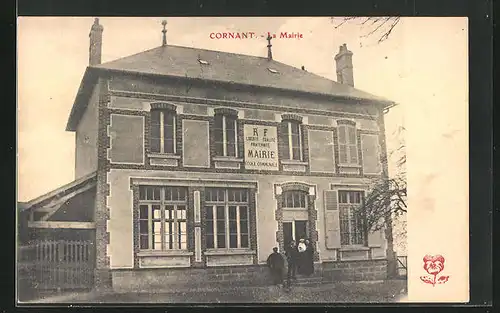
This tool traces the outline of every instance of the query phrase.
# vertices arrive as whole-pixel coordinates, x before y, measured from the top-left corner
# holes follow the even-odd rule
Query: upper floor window
[[[206,226],[205,231],[206,247],[219,249],[226,248],[249,248],[249,195],[247,189],[231,188],[227,189],[217,188],[206,188],[205,193],[205,208]]]
[[[287,115],[283,117],[281,125],[281,137],[282,155],[284,160],[292,160],[303,161],[303,149],[302,126],[301,117],[293,115]]]
[[[139,186],[139,244],[141,250],[187,250],[187,189],[182,187]]]
[[[341,245],[364,245],[366,241],[365,218],[364,214],[356,210],[363,202],[364,191],[346,191],[338,190],[338,198],[340,213],[340,229]]]
[[[175,106],[161,103],[163,104],[152,105],[151,112],[150,135],[150,148],[151,152],[155,153],[176,154],[176,115]]]
[[[282,195],[283,204],[283,208],[301,208],[306,209],[307,205],[307,201],[306,199],[307,195],[305,192],[301,191],[284,191]]]
[[[229,109],[224,109],[222,110],[216,110],[215,119],[214,131],[215,145],[216,155],[221,156],[238,157],[238,139],[237,112]]]
[[[339,155],[339,164],[358,164],[357,136],[356,129],[356,123],[349,121],[338,121],[338,133]]]

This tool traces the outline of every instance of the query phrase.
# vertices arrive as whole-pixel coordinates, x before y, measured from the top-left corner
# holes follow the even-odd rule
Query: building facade
[[[93,181],[91,203],[86,206],[92,211],[96,251],[96,286],[112,286],[117,290],[151,290],[190,280],[203,284],[217,280],[264,280],[266,259],[276,245],[282,251],[291,239],[309,238],[315,248],[315,267],[325,280],[347,279],[366,280],[383,279],[386,274],[387,244],[384,231],[368,232],[362,215],[355,211],[373,182],[387,174],[383,111],[391,102],[353,88],[352,53],[343,45],[336,56],[338,83],[273,60],[270,43],[268,57],[256,57],[168,45],[164,37],[163,46],[101,65],[102,27],[96,19],[90,34],[90,59],[68,121],[67,130],[76,133],[75,181]]]

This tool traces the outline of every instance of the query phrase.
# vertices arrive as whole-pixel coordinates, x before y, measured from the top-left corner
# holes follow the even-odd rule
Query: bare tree
[[[377,182],[367,196],[363,204],[358,208],[366,217],[366,226],[369,231],[374,231],[382,229],[385,225],[384,217],[390,214],[392,218],[407,213],[407,202],[406,204],[407,190],[406,181],[400,177],[396,178],[390,178],[386,180],[381,180]]]
[[[368,29],[366,33],[360,37],[364,38],[372,36],[378,37],[378,44],[388,39],[394,29],[400,21],[401,17],[391,16],[393,17],[331,17],[332,23],[337,24],[333,27],[336,29],[344,25],[344,24],[353,22],[356,23],[362,27]]]
[[[405,128],[400,126],[396,133],[400,143],[399,146],[388,155],[387,160],[393,159],[397,169],[396,174],[392,177],[382,176],[379,180],[375,181],[361,205],[355,209],[355,214],[364,217],[366,230],[368,232],[373,232],[379,230],[384,230],[387,246],[388,274],[392,277],[397,276],[397,261],[394,249],[393,226],[393,222],[400,216],[407,212],[407,194],[406,171],[406,147],[403,136]]]
[[[392,218],[396,218],[407,213],[407,192],[406,169],[406,145],[403,137],[405,129],[404,127],[399,127],[396,134],[399,138],[400,143],[398,147],[388,155],[396,159],[394,161],[397,171],[394,177],[384,177],[374,183],[370,191],[367,195],[362,205],[358,209],[359,213],[365,214],[367,231],[376,231],[382,229],[386,224],[385,218],[388,216]]]

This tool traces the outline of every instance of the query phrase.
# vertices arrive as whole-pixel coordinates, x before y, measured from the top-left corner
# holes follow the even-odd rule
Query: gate
[[[398,275],[404,277],[408,276],[407,275],[407,256],[397,256],[398,266]]]
[[[92,241],[77,241],[56,240],[52,241],[35,241],[26,246],[20,247],[19,258],[20,272],[24,273],[34,288],[40,290],[60,290],[89,289],[93,287],[94,281],[95,248]]]

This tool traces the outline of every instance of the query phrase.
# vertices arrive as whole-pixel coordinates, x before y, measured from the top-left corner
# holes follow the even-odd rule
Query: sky
[[[451,90],[464,79],[464,75],[456,77],[454,69],[466,50],[466,46],[460,46],[466,33],[464,20],[459,18],[403,18],[386,42],[377,43],[378,37],[363,37],[370,29],[360,25],[359,21],[350,22],[336,29],[340,21],[325,17],[236,18],[184,17],[132,18],[103,17],[99,21],[104,26],[102,61],[107,62],[159,46],[162,39],[162,20],[167,19],[167,40],[169,44],[261,56],[267,56],[267,42],[262,38],[249,40],[211,39],[210,32],[244,32],[251,31],[259,33],[288,31],[302,33],[303,39],[274,39],[272,48],[274,60],[298,67],[304,66],[308,71],[335,80],[335,66],[333,57],[344,42],[354,54],[353,58],[355,87],[397,102],[399,106],[391,110],[386,116],[387,139],[389,153],[398,146],[400,139],[395,136],[397,128],[405,123],[405,107],[437,107],[442,99],[464,101],[457,96],[440,92],[441,87]],[[20,17],[18,23],[18,201],[27,201],[74,180],[74,133],[65,131],[66,122],[82,77],[88,62],[89,31],[94,17]],[[445,40],[452,42],[437,49],[435,44],[441,44]]]

